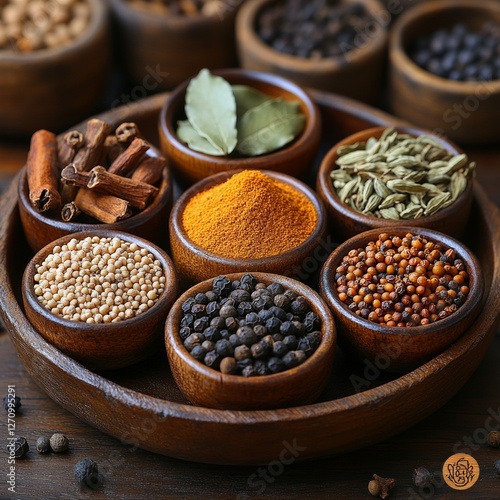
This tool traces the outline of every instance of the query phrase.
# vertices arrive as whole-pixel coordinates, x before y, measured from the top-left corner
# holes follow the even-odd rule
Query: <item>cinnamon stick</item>
[[[114,223],[120,220],[126,219],[132,215],[132,211],[130,205],[127,201],[115,196],[105,194],[88,189],[80,189],[77,194],[74,203],[84,213],[104,223]]]
[[[131,172],[136,167],[146,151],[150,148],[149,143],[143,139],[139,138],[135,138],[123,153],[122,153],[113,161],[108,170],[111,173],[124,176]]]
[[[71,186],[83,187],[87,187],[90,175],[88,172],[79,172],[73,164],[69,164],[62,170],[61,175],[61,181],[65,184]]]
[[[127,201],[133,206],[142,211],[147,206],[149,199],[158,193],[158,188],[146,183],[117,175],[112,173],[101,166],[96,166],[90,172],[90,176],[88,182],[87,187],[91,189],[95,189],[103,193],[119,197]]]
[[[30,147],[27,160],[27,177],[30,201],[39,212],[51,211],[60,208],[61,204],[61,196],[58,190],[57,161],[57,139],[54,133],[42,129],[34,133],[31,138]]]
[[[119,143],[124,144],[128,146],[135,138],[142,138],[141,134],[136,123],[132,122],[123,122],[117,127],[114,135]]]
[[[153,185],[157,183],[162,177],[163,171],[167,164],[167,160],[163,157],[147,157],[141,161],[132,174],[131,177],[132,180],[143,182]]]
[[[84,142],[84,137],[82,133],[76,130],[73,130],[68,132],[63,136],[62,140],[58,141],[58,160],[61,167],[63,168],[71,162],[74,158],[77,152],[82,146]]]
[[[74,201],[73,201],[64,205],[62,209],[61,210],[61,217],[64,222],[69,222],[73,220],[78,217],[81,213],[80,209],[78,207]]]

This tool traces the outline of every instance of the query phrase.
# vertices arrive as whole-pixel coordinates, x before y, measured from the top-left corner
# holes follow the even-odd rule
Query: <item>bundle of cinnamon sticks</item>
[[[81,213],[103,223],[113,223],[131,216],[145,209],[157,195],[159,189],[155,185],[161,180],[167,162],[164,157],[146,154],[151,146],[142,136],[136,124],[131,122],[121,123],[112,134],[108,123],[98,119],[90,119],[83,134],[74,129],[58,139],[52,132],[45,130],[36,131],[32,136],[27,162],[27,176],[30,202],[40,212],[59,212],[62,220],[67,222],[77,219]]]

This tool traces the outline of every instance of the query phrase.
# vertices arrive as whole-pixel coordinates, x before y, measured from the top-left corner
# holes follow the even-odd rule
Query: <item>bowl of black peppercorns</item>
[[[176,382],[183,394],[194,404],[207,407],[236,410],[254,410],[280,408],[311,403],[319,397],[330,376],[336,342],[336,330],[331,312],[318,294],[306,285],[287,277],[268,273],[234,273],[201,282],[185,292],[173,305],[165,326],[166,348],[171,369]]]
[[[304,86],[345,95],[366,102],[374,102],[380,95],[387,44],[387,29],[391,16],[380,0],[315,1],[301,0],[247,0],[242,6],[236,18],[236,41],[241,66],[248,69],[268,72],[284,76]]]
[[[496,124],[500,110],[500,4],[493,0],[445,0],[427,2],[410,9],[397,20],[393,27],[390,43],[390,100],[393,113],[417,125],[431,129],[462,144],[488,144],[500,140],[500,132]]]
[[[358,360],[373,363],[378,369],[398,373],[404,373],[420,367],[452,345],[472,324],[481,309],[484,283],[481,267],[473,253],[462,242],[436,231],[408,226],[400,226],[366,231],[345,241],[334,250],[322,268],[320,282],[320,292],[333,313],[338,330],[339,346]]]

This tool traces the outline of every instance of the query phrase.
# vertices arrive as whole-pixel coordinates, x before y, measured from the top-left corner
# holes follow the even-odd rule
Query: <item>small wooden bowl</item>
[[[191,16],[181,15],[162,15],[133,7],[128,0],[111,0],[111,6],[116,26],[118,45],[118,56],[126,72],[137,85],[135,92],[143,97],[149,92],[161,90],[170,90],[186,79],[191,77],[203,68],[213,69],[236,66],[236,54],[234,38],[234,24],[240,1],[229,5],[224,4],[219,15],[208,16],[200,14]]]
[[[396,21],[393,27],[390,42],[390,101],[393,113],[417,125],[434,130],[461,144],[482,144],[498,142],[500,138],[500,130],[497,124],[500,111],[500,80],[485,82],[457,82],[436,76],[421,68],[409,58],[407,51],[412,42],[420,35],[433,32],[438,29],[446,29],[458,22],[462,22],[477,30],[486,21],[492,21],[500,25],[500,3],[493,0],[478,1],[472,0],[444,0],[425,2],[410,9]]]
[[[334,188],[330,175],[331,171],[336,168],[335,163],[338,157],[338,148],[349,144],[353,144],[359,141],[364,142],[370,137],[379,138],[387,127],[373,127],[359,132],[347,137],[333,146],[324,157],[321,163],[317,178],[316,191],[326,206],[331,226],[331,231],[338,242],[373,228],[393,227],[402,225],[427,228],[446,233],[456,238],[460,237],[470,213],[473,197],[473,181],[469,181],[465,190],[453,204],[431,215],[415,219],[401,220],[391,220],[368,215],[358,212],[340,200]],[[462,150],[452,142],[424,130],[410,127],[395,127],[396,131],[414,136],[428,135],[434,138],[447,150],[453,154],[461,154]]]
[[[92,231],[100,229],[123,231],[134,234],[157,244],[163,248],[167,248],[168,242],[168,232],[165,226],[165,221],[168,220],[173,198],[173,188],[168,166],[164,171],[159,190],[154,200],[142,211],[128,218],[112,224],[107,224],[83,222],[65,222],[61,220],[59,213],[39,213],[30,202],[25,166],[19,175],[18,194],[18,204],[21,221],[28,243],[35,253],[52,241],[68,234],[84,231]]]
[[[186,299],[211,289],[213,279],[209,279],[196,285],[182,294],[172,307],[165,324],[165,334],[167,353],[171,369],[177,384],[186,397],[195,405],[230,410],[259,410],[288,407],[310,403],[317,399],[325,387],[332,369],[336,336],[335,324],[330,311],[319,295],[312,289],[300,282],[287,277],[266,273],[252,273],[259,281],[266,284],[276,282],[307,298],[312,310],[320,317],[322,340],[316,351],[302,364],[296,367],[276,374],[252,377],[224,374],[217,370],[208,367],[191,356],[184,346],[179,334],[179,325],[183,313],[181,307]],[[233,273],[226,276],[232,280],[240,279],[244,273]]]
[[[84,34],[69,44],[58,48],[41,50],[23,54],[0,50],[0,135],[11,136],[27,136],[39,129],[43,128],[59,132],[84,118],[96,110],[106,90],[111,52],[111,46],[109,38],[109,20],[107,3],[100,0],[89,0],[91,11],[91,20]]]
[[[173,91],[160,112],[159,125],[159,133],[161,148],[170,160],[175,172],[183,183],[191,184],[216,173],[237,169],[265,169],[283,172],[296,177],[304,177],[313,167],[321,136],[321,118],[319,109],[310,95],[296,84],[284,78],[270,74],[240,69],[227,69],[212,72],[223,77],[232,84],[245,84],[273,97],[281,97],[288,100],[298,100],[301,104],[301,111],[307,116],[304,131],[293,142],[274,152],[256,157],[232,158],[212,156],[194,151],[178,139],[176,133],[177,121],[184,117],[185,94],[189,81],[185,81]]]
[[[167,315],[178,294],[176,273],[170,258],[163,250],[146,240],[124,232],[98,229],[64,236],[43,247],[29,262],[23,275],[22,286],[22,293],[25,312],[29,321],[42,337],[64,353],[84,364],[90,369],[105,370],[122,368],[142,360],[161,349],[163,329]],[[133,318],[114,323],[90,324],[67,320],[51,312],[40,304],[34,292],[34,276],[36,272],[36,266],[42,262],[55,246],[64,244],[73,238],[82,239],[88,236],[115,237],[136,244],[152,253],[161,262],[166,280],[165,290],[154,306],[145,312]]]
[[[240,64],[244,68],[272,73],[288,78],[305,87],[309,87],[348,96],[355,99],[367,102],[374,102],[379,98],[382,84],[388,36],[387,31],[381,23],[380,15],[385,13],[390,17],[380,0],[354,0],[355,3],[362,3],[369,13],[375,17],[377,30],[369,32],[368,43],[344,57],[311,60],[282,53],[267,45],[256,32],[257,21],[262,11],[282,0],[246,0],[240,10],[236,19],[236,39]],[[348,0],[345,4],[354,1]]]
[[[323,266],[320,279],[320,293],[334,314],[339,336],[339,345],[359,360],[372,362],[378,369],[398,373],[411,371],[441,353],[461,336],[473,322],[481,310],[484,285],[484,279],[479,262],[471,251],[457,240],[437,231],[409,226],[397,226],[384,229],[389,235],[402,237],[409,232],[423,236],[429,240],[442,243],[447,248],[453,248],[464,262],[469,276],[469,294],[463,305],[448,317],[427,325],[411,327],[389,327],[376,324],[353,313],[341,302],[335,289],[335,278],[336,270],[345,255],[352,249],[364,248],[369,241],[375,241],[381,232],[379,228],[364,232],[347,240],[334,250]]]
[[[205,250],[193,242],[188,236],[182,225],[182,218],[185,208],[190,200],[197,194],[226,181],[238,171],[230,171],[213,175],[197,183],[183,193],[173,206],[170,217],[169,230],[172,257],[182,286],[186,287],[218,275],[243,271],[253,272],[258,271],[283,275],[298,277],[303,281],[311,277],[320,268],[326,257],[331,251],[326,237],[327,225],[326,213],[322,203],[311,189],[300,181],[290,176],[278,172],[262,171],[275,180],[286,183],[307,197],[315,208],[317,215],[317,225],[307,240],[295,248],[281,254],[264,258],[246,260],[221,257]]]

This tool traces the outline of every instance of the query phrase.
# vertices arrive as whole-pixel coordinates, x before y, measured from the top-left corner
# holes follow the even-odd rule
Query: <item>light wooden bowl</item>
[[[311,60],[281,53],[268,45],[260,38],[256,31],[257,20],[263,10],[269,6],[277,3],[282,0],[246,0],[236,17],[236,39],[240,64],[244,68],[272,73],[288,78],[303,86],[336,93],[367,102],[374,102],[379,98],[383,76],[388,36],[386,29],[376,21],[377,27],[375,32],[370,32],[369,41],[362,47],[348,54],[347,64],[344,57]],[[387,12],[380,0],[355,0],[356,3],[361,3],[378,21],[380,15]]]
[[[138,362],[161,349],[162,332],[169,309],[177,297],[177,277],[171,259],[163,250],[144,239],[124,232],[107,230],[96,230],[69,234],[48,244],[32,257],[23,274],[22,287],[23,302],[27,318],[42,337],[63,352],[91,369],[104,370],[121,368]],[[154,306],[147,311],[133,318],[114,323],[90,324],[67,320],[49,311],[40,304],[34,292],[34,277],[37,267],[52,251],[54,246],[66,243],[73,238],[82,239],[88,236],[115,237],[136,244],[152,253],[161,262],[166,280],[165,290]]]
[[[500,80],[485,82],[457,82],[436,76],[419,67],[409,57],[407,52],[408,48],[417,36],[443,28],[448,28],[458,22],[462,22],[477,30],[486,21],[492,21],[500,25],[500,4],[494,0],[441,0],[425,2],[410,9],[396,21],[393,27],[390,43],[390,103],[394,114],[415,124],[446,135],[460,144],[480,144],[493,143],[500,139],[500,130],[497,124],[500,111]]]
[[[184,16],[160,15],[135,8],[126,0],[110,0],[116,27],[118,43],[118,56],[126,72],[144,95],[153,91],[172,89],[183,81],[193,76],[202,68],[214,69],[224,67],[233,67],[236,63],[236,51],[234,45],[234,20],[239,7],[239,2],[228,5],[224,4],[220,14],[208,17],[204,15]]]
[[[338,241],[349,238],[369,229],[376,228],[391,227],[402,225],[432,229],[443,232],[455,237],[460,237],[465,227],[464,221],[467,221],[470,213],[473,197],[473,180],[469,181],[465,190],[453,204],[431,215],[415,219],[401,220],[394,220],[375,217],[358,212],[340,200],[333,186],[330,174],[333,169],[338,168],[335,164],[338,157],[338,148],[349,144],[353,144],[359,141],[364,142],[370,137],[380,137],[386,127],[381,126],[363,130],[345,138],[333,146],[323,158],[320,167],[317,178],[316,191],[324,203],[328,213],[332,234],[336,235]],[[414,136],[429,135],[435,139],[447,150],[453,154],[461,154],[462,150],[450,141],[440,137],[430,132],[412,127],[398,126],[394,128],[400,133],[406,133]]]
[[[336,289],[336,270],[345,255],[352,249],[364,248],[369,241],[375,241],[381,232],[380,228],[364,232],[344,242],[334,250],[322,268],[320,282],[320,293],[332,311],[337,325],[340,346],[359,360],[368,360],[378,368],[392,372],[407,372],[425,363],[441,353],[460,337],[475,320],[482,307],[484,280],[480,264],[472,252],[460,242],[440,232],[407,226],[385,228],[389,235],[402,237],[409,232],[423,236],[430,241],[442,243],[446,248],[453,248],[459,257],[464,261],[469,278],[469,294],[463,305],[448,317],[429,324],[412,327],[389,327],[376,324],[353,313],[340,301]]]
[[[279,373],[261,376],[249,377],[225,374],[217,370],[210,368],[193,358],[184,346],[179,334],[179,327],[183,312],[181,306],[185,300],[199,293],[203,293],[211,289],[213,279],[206,280],[189,289],[175,302],[168,316],[165,328],[165,335],[168,359],[175,380],[180,389],[191,402],[198,406],[231,410],[256,410],[280,408],[311,403],[317,399],[325,387],[331,373],[336,342],[336,330],[331,312],[318,294],[313,290],[299,281],[279,275],[264,273],[251,273],[261,282],[267,284],[275,282],[307,298],[311,308],[321,319],[321,342],[317,349],[303,364]],[[240,279],[244,272],[226,275],[231,280]]]
[[[295,248],[275,256],[256,259],[236,259],[219,256],[207,251],[196,244],[189,238],[182,224],[182,217],[186,206],[195,195],[227,180],[238,171],[230,171],[213,175],[197,183],[183,193],[173,206],[170,217],[169,230],[172,257],[176,267],[182,286],[187,287],[215,276],[242,271],[252,272],[257,271],[296,277],[301,274],[302,279],[311,278],[315,271],[319,269],[324,262],[314,255],[316,251],[324,255],[323,245],[325,245],[327,225],[326,214],[322,203],[317,197],[313,190],[300,181],[292,177],[281,173],[269,171],[262,171],[273,179],[287,184],[307,197],[315,208],[317,215],[317,225],[307,240]],[[314,265],[314,270],[310,270],[309,259]],[[306,260],[308,265],[304,266]]]
[[[245,84],[273,97],[280,97],[290,100],[298,100],[301,104],[301,110],[306,116],[306,123],[301,135],[291,143],[274,152],[256,157],[232,158],[212,156],[194,151],[178,139],[176,133],[177,121],[184,117],[185,94],[189,81],[185,81],[173,91],[160,112],[159,125],[160,147],[170,160],[175,173],[183,183],[191,184],[213,174],[236,169],[267,169],[285,173],[297,177],[304,177],[313,167],[321,136],[321,118],[318,107],[308,93],[296,84],[284,78],[270,74],[240,69],[226,69],[212,72],[223,77],[232,84]]]
[[[89,0],[91,8],[91,20],[84,34],[69,44],[59,48],[39,50],[32,53],[21,54],[0,50],[0,135],[9,136],[27,136],[39,129],[43,128],[59,132],[84,118],[97,109],[106,90],[110,60],[109,20],[107,3],[100,0]]]

